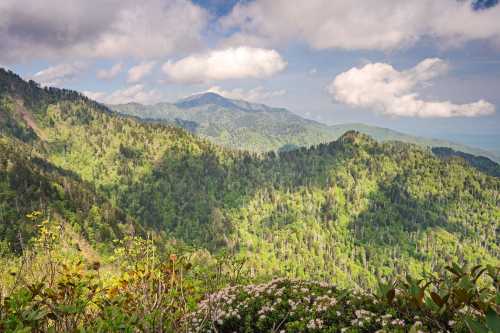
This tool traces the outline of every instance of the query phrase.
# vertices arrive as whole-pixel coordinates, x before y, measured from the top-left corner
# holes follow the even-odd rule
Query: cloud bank
[[[147,105],[156,103],[162,100],[162,94],[158,91],[154,89],[148,90],[144,85],[140,84],[136,84],[123,89],[117,90],[109,94],[102,92],[85,91],[83,92],[86,96],[90,98],[106,104],[121,104],[133,102],[139,103]]]
[[[372,63],[360,68],[353,68],[336,76],[327,88],[328,92],[339,102],[352,106],[370,109],[387,115],[405,117],[473,117],[492,114],[496,111],[494,105],[483,100],[466,104],[455,104],[449,101],[426,101],[420,98],[416,91],[419,86],[427,84],[434,78],[446,72],[448,67],[443,60],[436,58],[430,58],[424,60],[409,70],[399,71],[388,64],[382,63]]]
[[[86,67],[83,63],[76,62],[74,63],[69,63],[61,64],[49,67],[38,72],[33,75],[33,79],[39,83],[44,86],[59,86],[64,83],[73,79],[79,74],[83,72]]]
[[[500,6],[483,7],[479,10],[469,1],[447,0],[420,0],[416,1],[384,0],[359,2],[348,0],[318,0],[296,1],[292,4],[287,0],[257,0],[249,2],[243,2],[234,7],[231,13],[220,20],[221,29],[227,31],[232,28],[235,32],[226,40],[226,44],[244,44],[267,47],[292,42],[301,41],[316,49],[338,48],[343,49],[368,49],[387,50],[409,46],[426,37],[439,41],[439,45],[458,45],[471,40],[488,40],[500,46]]]
[[[124,67],[122,63],[117,63],[110,68],[108,69],[102,69],[97,72],[97,78],[103,80],[110,80],[114,78],[119,75],[122,71]]]
[[[130,83],[134,83],[139,81],[146,76],[151,73],[152,70],[156,63],[155,61],[151,61],[149,62],[143,62],[129,69],[128,74],[127,82]]]
[[[201,34],[206,27],[209,15],[206,11],[187,0],[149,0],[143,3],[132,0],[46,0],[42,1],[24,0],[1,0],[0,8],[0,61],[15,62],[44,58],[99,58],[130,57],[150,59],[171,54],[175,52],[184,52],[192,50],[201,44]]]
[[[283,70],[287,66],[287,62],[274,50],[241,46],[240,47],[215,50],[202,54],[192,55],[181,59],[175,62],[169,61],[164,64],[162,68],[164,72],[171,81],[185,83],[198,83],[231,79],[256,78],[262,78],[269,77]]]

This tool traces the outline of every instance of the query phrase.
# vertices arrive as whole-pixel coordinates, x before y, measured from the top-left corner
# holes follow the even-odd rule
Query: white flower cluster
[[[417,333],[423,333],[427,330],[420,317],[416,316],[406,321],[396,315],[389,313],[384,314],[379,312],[380,305],[375,306],[372,296],[362,292],[355,291],[351,293],[337,289],[333,286],[325,283],[283,279],[275,279],[267,283],[226,288],[216,293],[208,295],[199,305],[198,309],[188,317],[192,332],[210,332],[223,331],[237,327],[241,324],[252,325],[252,330],[266,330],[278,327],[279,331],[286,331],[288,323],[301,323],[310,331],[321,331],[332,327],[337,327],[343,332],[355,331],[360,332],[375,332],[400,331],[405,330],[411,326]],[[454,326],[454,322],[450,321],[448,326]],[[249,324],[247,318],[253,318]]]
[[[337,301],[335,297],[331,297],[327,295],[317,297],[314,301],[313,306],[318,312],[324,312],[333,307],[337,304]]]
[[[363,309],[355,310],[355,314],[356,318],[351,321],[351,325],[353,326],[362,327],[371,322],[376,315],[376,314],[373,313],[369,311]]]
[[[312,319],[308,322],[307,327],[307,328],[312,330],[316,329],[320,329],[323,328],[323,320],[319,319]]]
[[[309,316],[313,316],[317,313],[324,312],[338,304],[334,296],[330,296],[334,287],[328,283],[311,281],[307,282],[278,278],[263,284],[233,287],[229,287],[209,295],[199,303],[198,309],[189,316],[190,320],[195,331],[201,330],[203,325],[207,326],[208,322],[221,326],[228,320],[241,319],[249,310],[250,305],[254,306],[255,300],[260,298],[262,303],[256,314],[259,321],[272,317],[273,313],[280,311],[290,317],[306,312]],[[310,319],[308,325],[314,328],[324,327],[323,319]],[[315,291],[318,287],[323,289],[318,296]],[[299,320],[306,320],[300,316]]]

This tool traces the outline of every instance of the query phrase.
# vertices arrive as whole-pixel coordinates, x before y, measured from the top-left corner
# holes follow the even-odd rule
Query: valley
[[[169,253],[194,253],[215,259],[223,253],[231,263],[243,262],[246,281],[259,281],[276,278],[326,281],[342,288],[376,288],[380,278],[445,270],[451,261],[498,268],[500,255],[498,234],[500,179],[472,167],[462,158],[438,158],[430,150],[416,145],[394,141],[379,142],[357,131],[347,131],[334,141],[321,143],[285,151],[254,152],[220,147],[175,125],[145,121],[113,111],[73,91],[41,88],[33,82],[26,82],[13,73],[0,70],[1,179],[1,253],[13,255],[25,253],[27,240],[39,238],[39,216],[47,218],[47,228],[59,225],[64,231],[59,237],[68,256],[107,263],[105,269],[110,270],[123,241],[139,242],[137,246],[154,246],[160,257]],[[263,112],[289,114],[280,110],[268,110],[262,105]],[[94,249],[78,254],[83,247]],[[199,98],[184,103],[200,103]],[[150,242],[142,245],[140,238]]]

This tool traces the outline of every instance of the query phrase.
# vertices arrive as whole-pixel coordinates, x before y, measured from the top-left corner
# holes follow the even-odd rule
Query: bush
[[[200,303],[198,309],[187,317],[191,331],[202,332],[375,332],[471,332],[475,333],[492,332],[499,332],[499,289],[498,278],[499,268],[477,266],[470,269],[455,264],[447,268],[450,273],[429,276],[425,279],[416,279],[409,276],[396,281],[386,282],[380,281],[378,290],[373,293],[359,292],[346,289],[340,289],[326,283],[284,279],[275,279],[268,283],[254,285],[230,287],[210,295]]]

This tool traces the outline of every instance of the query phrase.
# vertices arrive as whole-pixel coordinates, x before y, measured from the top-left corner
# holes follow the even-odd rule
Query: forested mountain
[[[500,162],[500,157],[491,152],[443,140],[429,139],[410,135],[384,128],[354,123],[329,126],[312,120],[305,119],[283,108],[276,108],[223,97],[217,94],[209,92],[194,95],[174,103],[159,103],[151,106],[132,103],[117,105],[109,105],[110,108],[118,112],[148,120],[158,120],[177,125],[218,144],[233,148],[256,151],[285,150],[294,149],[299,146],[309,146],[332,141],[337,139],[347,131],[354,130],[369,135],[380,142],[393,141],[398,141],[416,144],[425,147],[447,147],[474,155],[484,156]]]
[[[214,93],[205,93],[186,98],[174,104],[164,103],[148,106],[133,103],[121,105],[109,106],[115,111],[145,119],[166,121],[170,123],[176,123],[197,134],[207,138],[217,144],[239,149],[257,151],[277,150],[288,144],[300,146],[332,141],[334,137],[328,127],[319,123],[301,118],[285,109],[277,108],[272,108],[262,104],[254,104],[241,101],[228,99]]]
[[[110,204],[108,200],[95,192],[92,184],[83,181],[76,173],[62,169],[50,163],[35,152],[33,148],[18,141],[0,135],[0,192],[1,196],[0,207],[0,254],[8,252],[9,247],[18,253],[34,234],[38,228],[27,219],[26,215],[34,211],[42,211],[52,218],[65,221],[69,225],[73,223],[85,238],[93,238],[97,242],[104,242],[123,237],[126,230],[136,230],[140,235],[142,226],[136,224],[133,219],[127,217],[121,210]]]
[[[450,259],[499,264],[500,180],[478,171],[458,160],[440,160],[429,150],[399,142],[379,143],[359,132],[347,132],[336,141],[282,153],[271,152],[260,154],[221,148],[176,127],[144,122],[117,114],[77,93],[58,89],[41,89],[33,82],[25,82],[14,74],[1,70],[0,75],[0,118],[2,134],[2,199],[2,224],[10,231],[1,237],[11,242],[18,231],[30,230],[14,214],[37,208],[47,214],[55,210],[93,244],[104,247],[108,239],[148,232],[155,239],[174,239],[215,252],[224,248],[235,256],[245,258],[253,275],[282,275],[330,279],[342,285],[374,285],[376,275],[396,274],[404,269],[412,272],[442,268]],[[181,102],[190,107],[198,103],[196,99]],[[22,208],[15,208],[15,202],[23,198]],[[30,175],[20,178],[21,171]],[[284,111],[266,110],[270,113]]]
[[[432,147],[432,152],[436,155],[442,158],[455,158],[453,157],[461,158],[471,165],[477,169],[496,177],[500,177],[500,165],[497,163],[485,157],[481,156],[476,156],[459,151],[456,151],[450,148],[444,147]]]

